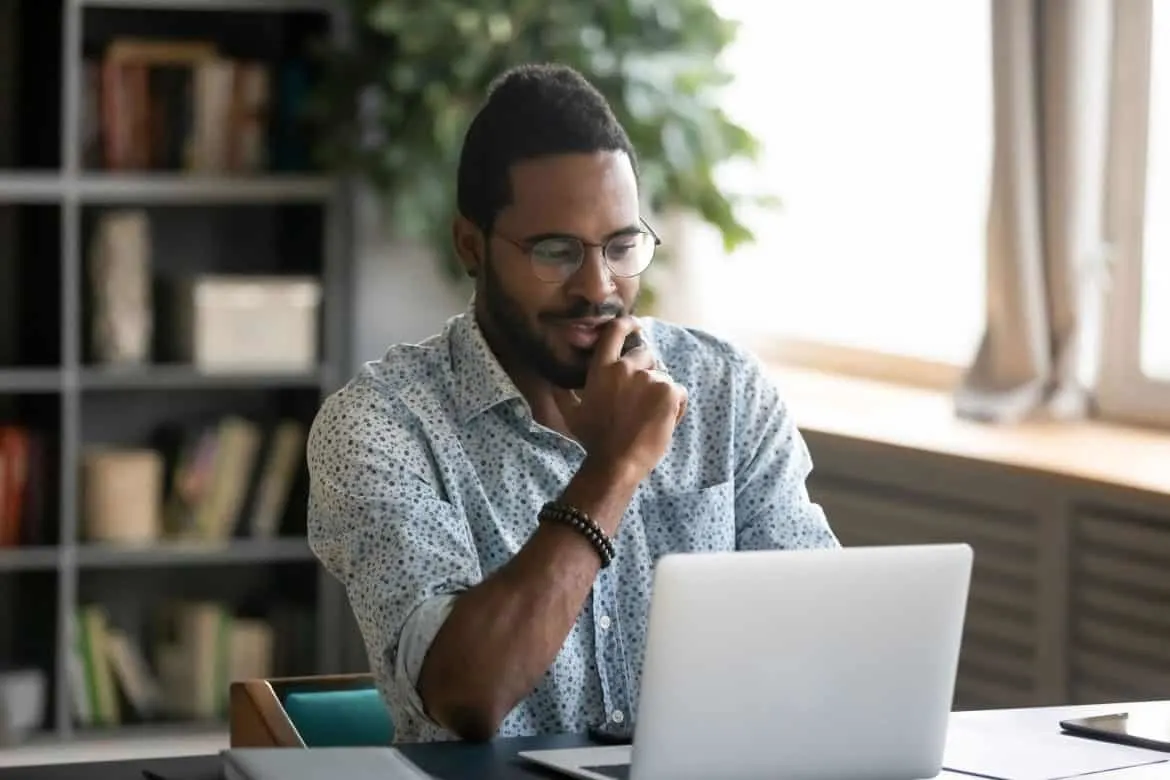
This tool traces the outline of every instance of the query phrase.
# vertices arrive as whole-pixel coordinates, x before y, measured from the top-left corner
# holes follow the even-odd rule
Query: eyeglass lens
[[[586,247],[579,239],[568,237],[556,237],[542,240],[533,245],[530,252],[536,271],[542,278],[552,280],[563,280],[575,273],[584,260]],[[637,276],[647,268],[653,258],[655,243],[653,236],[641,232],[612,237],[603,247],[603,253],[609,269],[615,276],[626,277]]]

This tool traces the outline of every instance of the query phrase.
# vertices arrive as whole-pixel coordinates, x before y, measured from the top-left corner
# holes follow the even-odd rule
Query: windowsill
[[[946,392],[807,369],[770,361],[773,374],[801,430],[999,464],[1166,495],[1170,495],[1170,433],[1094,421],[1072,422],[1032,422],[1010,426],[997,426],[963,420],[956,417],[951,396]]]

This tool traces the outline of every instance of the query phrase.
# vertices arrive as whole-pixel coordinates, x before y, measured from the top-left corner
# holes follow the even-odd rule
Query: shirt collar
[[[475,318],[473,298],[468,310],[456,317],[451,330],[451,346],[457,405],[461,424],[465,423],[496,405],[512,399],[522,398],[518,389],[505,371],[487,342]]]

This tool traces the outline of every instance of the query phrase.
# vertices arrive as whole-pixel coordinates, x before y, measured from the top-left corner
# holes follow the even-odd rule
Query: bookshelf
[[[339,585],[316,564],[304,538],[304,458],[288,473],[275,532],[261,535],[246,524],[260,491],[251,486],[224,533],[211,540],[162,534],[135,544],[93,540],[84,465],[94,448],[157,452],[165,463],[157,496],[161,517],[176,493],[173,474],[190,441],[170,451],[160,445],[160,431],[215,432],[225,420],[242,419],[259,437],[247,473],[258,482],[281,421],[307,427],[321,399],[347,379],[350,318],[349,197],[345,184],[313,170],[289,150],[306,141],[293,133],[281,67],[304,68],[313,43],[340,39],[341,18],[326,0],[0,0],[0,430],[20,430],[35,447],[0,452],[0,476],[21,452],[25,480],[0,484],[0,685],[5,669],[40,669],[47,687],[37,741],[218,728],[223,710],[173,707],[153,621],[176,601],[191,607],[189,625],[219,625],[219,642],[262,631],[267,639],[247,646],[265,656],[273,674],[309,674],[345,671],[342,660],[348,606]],[[109,85],[93,77],[116,40],[212,43],[219,59],[262,64],[267,71],[267,111],[260,162],[238,151],[230,164],[175,163],[173,136],[151,129],[149,159],[115,162],[100,107]],[[163,284],[203,274],[309,278],[319,286],[314,362],[300,369],[208,371],[195,361],[175,358],[168,340],[171,299],[152,292]],[[132,365],[112,365],[96,356],[92,335],[95,237],[107,213],[132,211],[146,224],[153,332],[148,359]],[[140,712],[116,669],[112,672],[117,718],[97,717],[94,698],[107,697],[75,649],[95,636],[133,647],[164,694],[160,711]],[[4,485],[19,485],[20,505],[4,514]],[[96,614],[107,623],[105,633],[87,631]],[[89,704],[75,701],[83,687]]]

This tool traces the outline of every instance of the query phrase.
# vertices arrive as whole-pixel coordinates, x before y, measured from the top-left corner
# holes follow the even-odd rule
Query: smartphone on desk
[[[1150,704],[1137,708],[1132,712],[1122,712],[1061,720],[1059,725],[1069,734],[1170,753],[1170,705]]]

